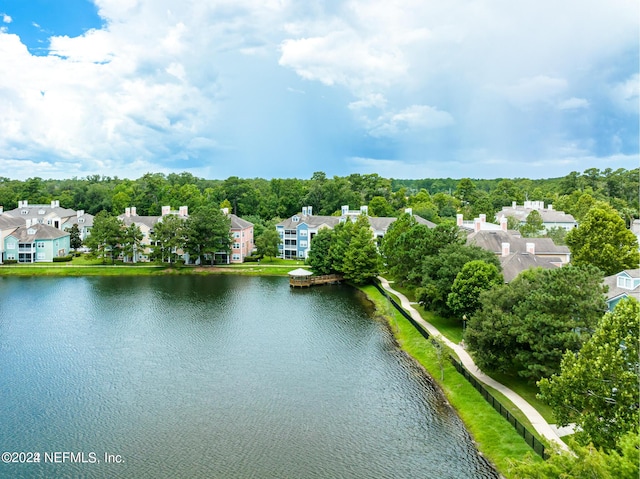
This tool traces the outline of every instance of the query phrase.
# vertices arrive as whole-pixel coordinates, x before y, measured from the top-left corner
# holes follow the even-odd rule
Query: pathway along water
[[[385,325],[371,320],[366,299],[346,285],[300,290],[289,288],[287,279],[221,276],[170,277],[0,278],[0,434],[4,451],[39,452],[40,463],[0,465],[0,477],[115,477],[138,478],[186,477],[195,478],[414,478],[419,477],[494,478],[498,475],[477,452],[461,422],[423,372],[396,347]],[[122,460],[118,463],[104,463],[105,453]]]

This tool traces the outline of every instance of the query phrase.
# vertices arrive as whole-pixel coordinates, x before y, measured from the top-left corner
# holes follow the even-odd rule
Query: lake
[[[311,478],[498,478],[497,474],[477,451],[464,426],[426,374],[397,347],[386,325],[372,318],[369,302],[357,291],[345,285],[290,290],[287,278],[227,276],[166,276],[162,277],[0,278],[0,452],[26,452],[4,459],[33,462],[0,464],[0,478],[19,478]]]

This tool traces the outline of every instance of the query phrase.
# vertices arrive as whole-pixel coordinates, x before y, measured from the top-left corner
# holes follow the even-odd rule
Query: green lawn
[[[388,303],[373,285],[359,288],[375,303],[377,315],[386,318],[400,346],[420,363],[440,385],[448,400],[457,411],[476,441],[479,449],[497,468],[507,478],[510,461],[521,460],[526,456],[532,454],[532,450],[510,424],[496,411],[486,401],[464,377],[458,373],[448,360],[443,361],[444,380],[440,380],[441,369],[435,347],[427,340],[396,310],[389,310]],[[541,460],[536,456],[536,460]]]
[[[168,274],[183,275],[195,274],[199,275],[214,274],[229,274],[259,276],[287,276],[289,271],[305,266],[302,261],[275,259],[262,260],[258,263],[250,263],[209,266],[182,266],[142,262],[133,264],[117,261],[113,265],[109,259],[105,264],[99,259],[83,255],[79,257],[74,257],[71,262],[38,264],[34,265],[16,264],[0,266],[0,276],[81,276],[106,275],[110,276],[123,275],[164,275]]]

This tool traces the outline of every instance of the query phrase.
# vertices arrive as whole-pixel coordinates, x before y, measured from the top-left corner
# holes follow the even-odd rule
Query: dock
[[[289,277],[290,287],[308,287],[316,285],[331,284],[339,283],[343,280],[343,276],[338,274],[323,275],[315,276],[309,271],[300,269],[289,272]]]

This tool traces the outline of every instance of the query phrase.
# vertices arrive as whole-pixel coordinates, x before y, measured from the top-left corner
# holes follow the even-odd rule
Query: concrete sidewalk
[[[564,450],[569,451],[568,446],[562,441],[557,433],[555,428],[551,427],[536,409],[531,406],[526,400],[510,389],[483,373],[475,364],[470,356],[464,348],[459,345],[454,343],[446,338],[432,325],[423,319],[418,312],[413,307],[411,303],[403,294],[393,290],[386,279],[382,277],[378,277],[382,287],[399,298],[401,302],[401,306],[406,310],[417,323],[431,335],[437,338],[455,351],[465,368],[477,379],[483,383],[499,391],[504,395],[523,412],[537,432],[552,443],[557,445]]]

